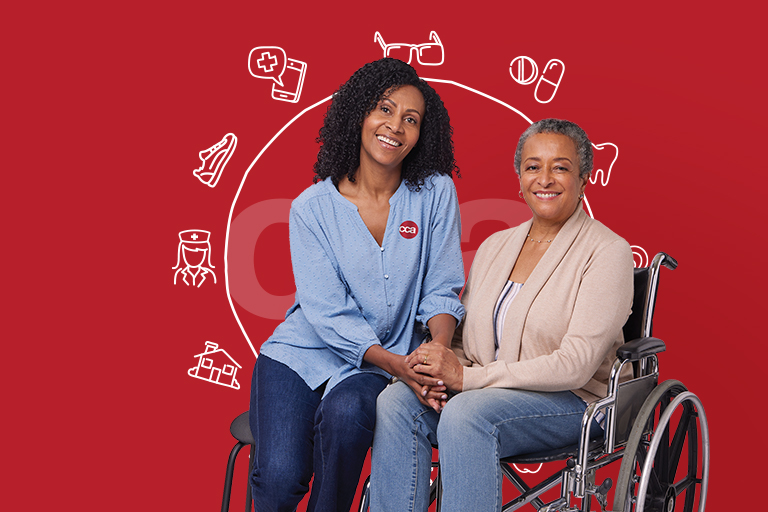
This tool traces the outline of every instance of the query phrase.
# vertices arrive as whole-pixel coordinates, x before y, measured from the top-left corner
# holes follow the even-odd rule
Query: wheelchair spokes
[[[708,433],[705,419],[699,400],[678,381],[665,381],[658,386],[648,398],[638,414],[622,463],[614,500],[614,512],[673,512],[692,512],[697,502],[699,511],[704,511],[708,473]],[[699,437],[703,442],[703,453],[699,453]],[[701,466],[703,470],[701,478],[697,474]]]

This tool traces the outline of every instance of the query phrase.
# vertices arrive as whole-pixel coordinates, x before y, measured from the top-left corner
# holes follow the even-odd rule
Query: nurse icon
[[[180,240],[177,251],[177,261],[173,269],[178,269],[174,275],[174,284],[177,284],[177,280],[182,280],[186,285],[200,287],[209,275],[213,278],[213,282],[216,283],[216,277],[214,273],[210,268],[215,268],[210,261],[210,254],[211,250],[209,242],[210,232],[203,230],[186,230],[179,233]],[[204,266],[207,260],[208,267]],[[183,258],[183,266],[180,264]]]

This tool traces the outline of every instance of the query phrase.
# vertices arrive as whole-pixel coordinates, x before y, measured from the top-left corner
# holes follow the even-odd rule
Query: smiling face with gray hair
[[[545,132],[532,135],[525,142],[521,153],[520,174],[520,185],[523,198],[531,209],[534,217],[531,233],[535,231],[544,234],[554,235],[578,208],[589,174],[582,177],[579,166],[579,157],[572,139],[566,135]]]
[[[532,124],[529,128],[524,131],[520,138],[515,152],[514,165],[516,173],[521,177],[521,164],[523,147],[528,139],[534,135],[544,133],[558,134],[566,136],[571,139],[576,150],[578,170],[580,177],[584,179],[591,174],[593,167],[593,155],[592,144],[584,130],[571,121],[551,118],[544,119]]]

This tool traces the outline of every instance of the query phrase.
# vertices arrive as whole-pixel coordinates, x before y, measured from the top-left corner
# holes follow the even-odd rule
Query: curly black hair
[[[333,96],[317,140],[321,145],[314,168],[316,175],[313,180],[314,184],[330,176],[336,186],[345,175],[351,182],[355,182],[355,173],[360,164],[361,128],[364,120],[382,99],[398,88],[407,85],[412,85],[422,93],[425,103],[425,114],[423,118],[418,142],[403,161],[402,176],[410,190],[419,191],[426,178],[434,174],[460,175],[455,162],[452,136],[453,132],[448,113],[441,99],[431,86],[419,77],[411,66],[397,59],[384,58],[364,65],[349,78]]]

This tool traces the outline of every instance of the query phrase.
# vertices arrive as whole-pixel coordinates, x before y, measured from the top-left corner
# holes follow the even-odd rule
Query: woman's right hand
[[[449,348],[443,344],[433,343],[424,343],[406,357],[406,363],[415,371],[420,374],[427,374],[441,380],[447,389],[457,392],[463,391],[463,367],[454,352]]]

